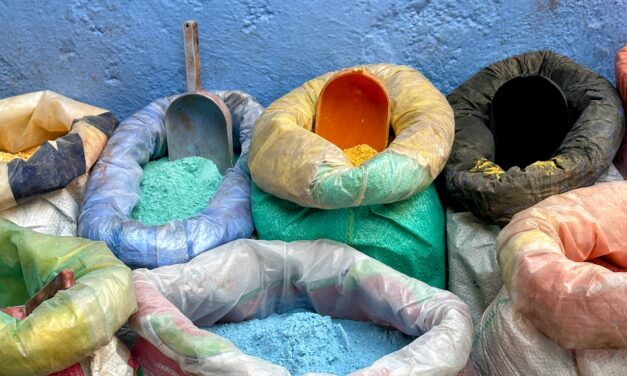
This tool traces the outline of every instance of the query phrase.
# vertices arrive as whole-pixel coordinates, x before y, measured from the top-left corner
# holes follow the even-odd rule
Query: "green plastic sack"
[[[22,321],[0,311],[0,375],[44,375],[64,369],[76,363],[111,341],[114,334],[137,308],[130,269],[116,258],[104,243],[71,237],[60,237],[41,234],[17,226],[0,218],[0,307],[22,305],[64,269],[72,269],[75,273],[76,285],[60,292],[40,305]]]
[[[305,208],[262,191],[258,186],[254,185],[251,198],[253,219],[259,239],[291,241],[302,240],[330,239],[344,243],[413,278],[418,279],[434,287],[445,288],[446,279],[445,256],[445,236],[444,213],[436,191],[433,185],[405,200],[393,203],[329,210]]]

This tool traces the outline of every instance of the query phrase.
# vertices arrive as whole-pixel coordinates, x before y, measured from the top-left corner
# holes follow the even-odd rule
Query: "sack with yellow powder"
[[[452,110],[445,98],[423,75],[410,67],[385,64],[354,67],[349,69],[365,71],[379,80],[387,91],[391,108],[390,125],[394,133],[394,138],[385,149],[359,166],[354,165],[344,151],[329,141],[312,132],[315,121],[317,100],[324,85],[336,72],[331,72],[309,81],[271,104],[256,122],[250,149],[249,163],[252,179],[263,191],[305,207],[325,209],[335,209],[367,205],[386,204],[404,200],[425,189],[438,175],[442,170],[451,150],[454,134],[454,120]]]
[[[260,117],[253,132],[249,164],[254,183],[252,195],[253,220],[260,239],[292,241],[326,238],[345,243],[412,277],[441,288],[445,287],[444,222],[443,210],[432,182],[443,168],[452,146],[454,129],[453,114],[443,95],[422,74],[408,67],[380,64],[349,68],[364,71],[380,80],[390,99],[391,127],[395,135],[387,147],[378,153],[366,144],[343,150],[313,132],[317,101],[322,89],[335,72],[313,79],[274,102]]]
[[[39,91],[0,100],[0,186],[0,216],[20,225],[51,234],[75,235],[78,212],[86,179],[85,175],[97,159],[118,122],[107,110],[79,102],[50,91]]]
[[[504,225],[517,213],[553,195],[593,184],[609,166],[619,147],[625,128],[624,110],[616,90],[608,80],[562,55],[549,51],[537,51],[514,56],[484,68],[449,94],[448,99],[455,113],[455,140],[449,161],[444,171],[446,189],[457,204],[488,223]]]

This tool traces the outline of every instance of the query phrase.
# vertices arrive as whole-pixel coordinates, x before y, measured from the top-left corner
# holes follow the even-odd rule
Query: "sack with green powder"
[[[185,262],[199,254],[236,239],[251,237],[253,230],[250,203],[250,176],[246,162],[253,125],[264,108],[251,96],[239,91],[215,92],[227,105],[232,115],[234,150],[240,156],[234,167],[226,171],[224,178],[218,183],[219,175],[211,172],[211,161],[194,158],[165,163],[159,160],[167,156],[167,144],[164,120],[167,107],[176,97],[163,98],[155,101],[122,122],[111,138],[90,176],[80,217],[78,232],[81,237],[105,241],[118,258],[133,267],[154,267]],[[182,177],[171,175],[172,170],[198,178],[204,185],[201,193],[195,185],[196,180],[178,180]],[[154,173],[154,168],[165,179],[173,180],[175,189],[167,191]],[[174,217],[168,217],[173,213],[158,213],[165,203],[175,209]],[[156,206],[154,200],[161,200]],[[176,188],[177,182],[183,185]]]
[[[253,185],[252,199],[254,224],[260,239],[289,241],[302,240],[329,239],[345,243],[409,276],[420,280],[436,287],[444,288],[446,283],[444,214],[436,191],[433,185],[405,200],[394,203],[328,210],[301,207],[295,204],[264,192],[257,186]]]

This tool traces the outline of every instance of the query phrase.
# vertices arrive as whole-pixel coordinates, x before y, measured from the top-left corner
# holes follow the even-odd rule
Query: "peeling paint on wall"
[[[185,83],[181,26],[184,20],[197,19],[199,24],[204,87],[216,89],[240,89],[252,93],[265,105],[307,80],[328,71],[360,63],[390,62],[410,65],[421,71],[446,93],[484,66],[511,55],[535,49],[552,49],[564,54],[613,80],[613,56],[627,40],[624,16],[627,12],[627,0],[598,0],[576,1],[541,0],[414,0],[399,2],[388,0],[359,0],[348,2],[325,0],[298,2],[283,0],[236,0],[223,2],[194,0],[136,2],[107,0],[78,0],[38,2],[31,0],[12,2],[0,0],[0,49],[0,98],[46,88],[113,111],[120,117],[128,116],[155,98],[185,91]]]

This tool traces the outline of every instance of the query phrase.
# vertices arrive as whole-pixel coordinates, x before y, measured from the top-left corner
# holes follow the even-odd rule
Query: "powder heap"
[[[471,172],[480,172],[487,175],[492,175],[498,178],[506,172],[499,166],[493,162],[484,158],[478,160],[470,171]]]
[[[141,193],[139,202],[131,213],[131,218],[138,220],[148,225],[156,225],[175,220],[188,218],[200,212],[206,208],[210,199],[217,190],[223,178],[213,162],[201,157],[187,157],[171,162],[165,157],[158,160],[152,161],[145,165],[143,179],[140,186]]]
[[[12,160],[18,158],[25,160],[29,159],[39,148],[40,147],[38,144],[37,146],[29,148],[23,151],[15,153],[9,153],[1,151],[0,152],[0,162],[4,162],[7,163]]]
[[[264,319],[254,319],[240,323],[218,324],[205,329],[230,340],[242,351],[246,354],[259,357],[286,368],[294,375],[301,375],[307,372],[322,372],[345,375],[370,365],[380,358],[409,344],[413,338],[393,329],[389,329],[365,322],[335,319],[312,312],[294,311],[283,314],[274,314]]]
[[[363,163],[377,155],[379,153],[375,149],[370,146],[366,144],[361,144],[352,147],[348,149],[344,149],[344,152],[354,166],[359,166]]]

